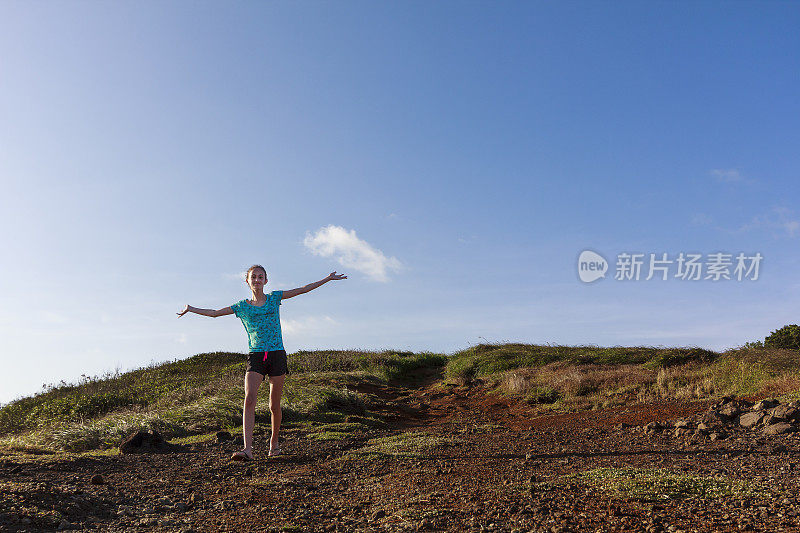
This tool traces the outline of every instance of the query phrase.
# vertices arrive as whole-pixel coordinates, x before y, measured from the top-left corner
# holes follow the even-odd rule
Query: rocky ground
[[[481,387],[447,388],[432,383],[417,389],[365,385],[360,392],[374,395],[390,422],[389,429],[351,433],[333,440],[312,440],[304,427],[286,430],[282,457],[266,457],[267,434],[257,435],[255,461],[240,463],[228,459],[237,446],[232,440],[175,447],[168,452],[94,457],[0,455],[0,531],[23,531],[70,529],[112,531],[613,531],[800,531],[797,478],[800,441],[793,431],[773,434],[740,426],[739,418],[753,410],[753,403],[735,404],[739,412],[721,419],[718,427],[697,428],[724,405],[660,403],[569,414],[536,414],[533,406],[488,395]],[[661,488],[656,477],[651,490],[619,491],[601,477],[608,473],[665,472],[678,481]],[[687,478],[746,483],[746,488],[732,492],[684,493]],[[775,414],[765,408],[756,426]]]

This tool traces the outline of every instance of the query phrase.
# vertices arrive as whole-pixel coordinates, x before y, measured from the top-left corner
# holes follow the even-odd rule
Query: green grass
[[[286,383],[282,404],[285,423],[302,425],[317,423],[329,426],[321,432],[348,432],[330,425],[356,423],[368,428],[386,427],[374,411],[384,403],[378,396],[355,392],[361,386],[388,384],[414,386],[423,378],[445,371],[441,391],[456,386],[469,386],[477,380],[488,384],[495,393],[525,400],[548,409],[578,410],[665,399],[692,400],[724,396],[773,396],[783,399],[800,397],[800,355],[797,350],[783,350],[752,345],[719,353],[697,348],[554,346],[515,344],[484,344],[447,356],[426,352],[338,350],[302,351],[288,357],[292,373]],[[212,352],[125,372],[85,378],[78,382],[47,385],[35,396],[18,399],[0,408],[0,449],[74,452],[113,449],[127,435],[138,429],[158,429],[167,439],[182,439],[240,426],[246,354]],[[256,424],[269,424],[268,385],[260,388],[256,412]]]
[[[241,424],[246,354],[214,352],[146,367],[125,373],[110,373],[96,377],[84,377],[79,382],[44,385],[41,393],[16,400],[0,408],[0,447],[13,451],[36,450],[76,452],[114,448],[126,436],[139,429],[157,429],[166,439],[183,439],[224,429],[231,430]],[[284,419],[287,423],[315,421],[330,423],[360,422],[371,427],[380,427],[384,423],[369,410],[368,403],[377,401],[350,390],[347,386],[366,382],[379,383],[409,380],[425,368],[442,368],[447,361],[444,355],[385,350],[380,352],[348,351],[305,351],[289,355],[291,375],[286,382],[282,403]],[[260,389],[256,412],[256,423],[268,424],[270,419],[268,404],[269,388],[265,383]]]
[[[228,382],[232,376],[243,376],[245,365],[240,354],[215,352],[200,354],[183,360],[154,365],[124,373],[109,373],[99,377],[84,377],[80,382],[69,384],[62,381],[59,385],[45,385],[39,394],[14,401],[0,409],[0,435],[53,426],[54,423],[77,422],[122,409],[143,409],[184,404],[207,395],[221,382]]]
[[[367,424],[359,422],[333,422],[329,423],[311,422],[306,427],[308,434],[308,438],[315,440],[341,440],[353,435],[355,433],[362,435],[373,431],[372,424]]]
[[[226,398],[213,396],[200,399],[188,405],[157,411],[137,411],[125,410],[108,414],[95,418],[57,424],[35,431],[7,436],[0,442],[10,447],[42,447],[53,450],[79,452],[96,449],[107,449],[115,447],[128,435],[136,431],[146,429],[156,430],[169,439],[231,427],[241,419],[241,405]]]
[[[682,348],[630,347],[567,346],[514,344],[481,344],[456,353],[449,359],[446,369],[447,377],[461,380],[487,376],[514,369],[528,367],[540,367],[557,362],[579,365],[605,365],[638,364],[654,368],[676,365],[690,361],[713,361],[719,354],[696,347]]]
[[[418,457],[428,456],[435,447],[458,445],[463,440],[453,437],[445,437],[419,432],[405,432],[399,434],[386,437],[375,438],[368,441],[365,446],[357,450],[352,451],[347,455],[356,456],[372,455]]]
[[[352,350],[330,350],[328,351],[299,351],[291,356],[291,370],[299,372],[352,372],[361,371],[385,380],[407,380],[413,378],[415,372],[427,367],[443,367],[447,362],[447,357],[441,354],[436,354],[428,352],[418,353],[387,350],[379,352],[372,352]]]
[[[371,425],[358,422],[336,422],[332,423],[326,423],[312,426],[326,431],[345,432],[364,432],[369,431],[372,429]]]
[[[683,473],[679,473],[661,469],[613,468],[599,468],[569,476],[564,479],[577,479],[591,486],[604,490],[622,498],[653,502],[675,500],[698,499],[706,500],[724,498],[742,499],[746,498],[765,500],[773,495],[762,486],[752,482],[733,479],[722,476],[709,477]]]
[[[308,434],[308,438],[315,440],[325,441],[330,440],[341,440],[346,438],[351,435],[347,432],[335,431],[323,431],[319,432]]]
[[[174,444],[188,445],[189,444],[197,444],[209,442],[216,442],[216,431],[208,433],[191,435],[184,437],[173,438],[171,441]],[[237,431],[237,433],[241,433],[241,431]]]

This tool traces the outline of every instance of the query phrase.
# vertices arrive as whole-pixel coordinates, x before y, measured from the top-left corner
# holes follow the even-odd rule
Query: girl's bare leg
[[[278,448],[278,436],[282,417],[282,413],[280,403],[286,374],[279,376],[269,376],[270,390],[270,395],[269,406],[271,414],[271,423],[272,433],[270,441],[270,449]]]
[[[244,384],[245,393],[243,413],[243,429],[244,449],[248,454],[252,455],[252,451],[253,433],[255,417],[255,409],[256,405],[258,388],[265,378],[257,372],[250,371],[246,373]]]

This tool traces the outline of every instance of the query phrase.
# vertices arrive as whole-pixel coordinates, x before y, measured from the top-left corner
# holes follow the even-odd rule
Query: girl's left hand
[[[335,271],[330,274],[329,273],[328,279],[331,280],[338,280],[347,279],[347,275],[337,274],[336,271]]]

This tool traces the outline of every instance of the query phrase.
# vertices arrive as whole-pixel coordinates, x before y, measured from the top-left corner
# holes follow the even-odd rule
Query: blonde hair
[[[261,269],[266,279],[267,275],[265,268],[262,266],[257,264],[253,264],[247,271],[245,277],[245,283],[247,283],[251,272],[256,269]]]

